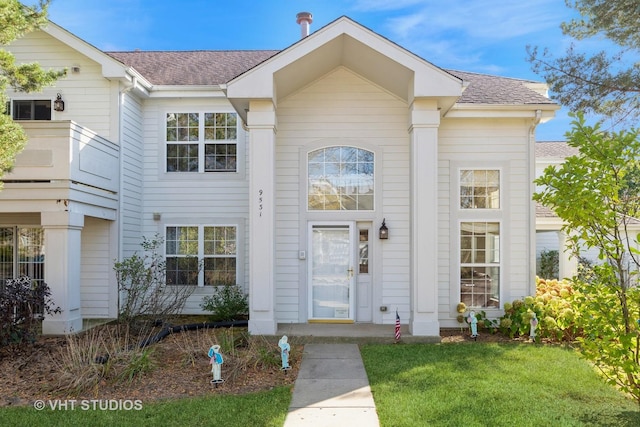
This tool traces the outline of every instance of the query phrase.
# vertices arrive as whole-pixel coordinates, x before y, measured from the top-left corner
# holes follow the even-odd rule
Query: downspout
[[[132,75],[131,83],[127,85],[121,90],[119,91],[118,108],[118,130],[119,160],[119,176],[118,213],[117,217],[118,222],[117,237],[118,246],[117,251],[117,258],[119,262],[123,259],[123,235],[124,231],[123,218],[123,174],[124,170],[123,147],[123,140],[124,136],[123,127],[123,105],[126,94],[136,87],[137,83],[137,78]],[[118,315],[121,301],[121,296],[119,292],[117,294],[117,303],[118,301],[117,313]]]
[[[529,244],[529,255],[530,265],[528,290],[530,295],[535,295],[536,289],[535,283],[536,271],[536,214],[535,203],[533,203],[532,198],[535,189],[535,185],[533,181],[535,178],[535,165],[536,161],[535,156],[535,135],[536,127],[540,124],[541,120],[542,111],[537,109],[532,123],[529,129],[528,141],[529,157],[529,198],[530,202],[529,223],[529,233],[531,237]]]

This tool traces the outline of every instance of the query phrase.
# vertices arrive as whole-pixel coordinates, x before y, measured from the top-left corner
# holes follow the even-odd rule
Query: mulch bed
[[[292,369],[284,372],[276,366],[263,367],[258,364],[247,364],[226,355],[222,369],[222,377],[225,381],[217,387],[209,382],[212,378],[207,352],[208,348],[203,348],[202,356],[186,357],[185,344],[198,331],[187,331],[179,334],[173,334],[152,346],[153,369],[130,382],[115,384],[103,380],[91,390],[78,393],[61,392],[55,388],[60,378],[58,364],[59,354],[70,343],[65,337],[40,337],[35,343],[18,347],[12,346],[0,348],[0,407],[31,405],[37,400],[64,399],[114,399],[151,401],[223,394],[243,394],[271,389],[275,387],[293,384],[297,376],[303,349],[302,345],[292,345],[290,361]],[[468,329],[453,328],[441,330],[442,343],[463,342],[507,342],[512,340],[499,334],[480,333],[478,340],[471,339]],[[278,345],[265,343],[266,347],[272,345],[274,357],[279,358]]]

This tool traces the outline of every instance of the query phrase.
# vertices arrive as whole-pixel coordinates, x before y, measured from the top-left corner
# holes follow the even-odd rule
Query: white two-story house
[[[535,285],[535,210],[532,201],[536,125],[552,118],[559,107],[546,96],[546,86],[538,82],[443,69],[344,16],[280,51],[103,52],[53,23],[8,45],[20,63],[37,61],[46,68],[67,69],[67,76],[41,93],[10,93],[10,114],[25,127],[30,139],[0,191],[0,280],[24,274],[46,281],[63,313],[45,318],[43,327],[46,334],[81,330],[83,319],[117,318],[119,297],[112,263],[139,251],[142,237],[162,237],[168,280],[173,286],[197,286],[184,311],[201,314],[200,301],[219,284],[238,283],[249,295],[251,333],[275,334],[278,324],[315,322],[393,324],[396,311],[414,336],[438,336],[440,327],[455,326],[459,301],[498,317],[503,302],[531,294]],[[200,271],[188,256],[204,260]],[[312,17],[302,14],[298,20],[307,25]],[[59,94],[64,110],[53,105]]]

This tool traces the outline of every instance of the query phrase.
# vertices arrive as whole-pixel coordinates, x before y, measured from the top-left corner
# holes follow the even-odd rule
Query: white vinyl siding
[[[81,236],[82,253],[81,266],[81,312],[84,318],[102,319],[115,317],[117,309],[117,293],[114,288],[113,255],[112,248],[115,243],[111,241],[110,230],[112,222],[90,217],[85,217],[85,222]]]
[[[166,172],[165,133],[165,121],[167,113],[173,111],[215,111],[234,112],[227,100],[221,97],[193,100],[185,99],[151,99],[145,101],[143,122],[144,130],[144,153],[142,175],[144,186],[144,195],[142,209],[142,236],[151,237],[157,234],[163,236],[167,225],[212,224],[229,224],[237,228],[238,235],[237,272],[236,282],[247,292],[249,287],[248,249],[249,245],[247,232],[249,203],[247,170],[249,161],[245,154],[247,135],[242,126],[238,126],[238,166],[235,172],[204,174],[178,174]],[[210,285],[197,288],[187,302],[183,313],[188,314],[205,314],[200,306],[203,296],[211,295],[214,289]],[[160,216],[154,220],[154,213]],[[136,243],[139,249],[140,237]]]
[[[340,67],[281,101],[278,106],[278,130],[276,148],[276,289],[276,317],[279,322],[291,322],[306,321],[307,314],[298,310],[307,304],[306,277],[306,263],[298,260],[298,251],[306,245],[306,222],[312,220],[373,220],[381,222],[385,215],[393,237],[380,246],[379,239],[372,240],[372,263],[377,261],[372,289],[374,306],[386,305],[398,308],[401,316],[408,319],[409,303],[410,215],[409,185],[408,108],[406,103],[347,69]],[[375,156],[376,179],[375,190],[376,198],[374,210],[370,212],[330,212],[306,211],[306,158],[310,151],[327,146],[346,146],[357,147],[373,152]],[[374,312],[374,322],[394,323],[395,314]]]
[[[54,87],[46,87],[36,97],[32,94],[8,92],[10,99],[46,99],[55,100],[57,92],[61,94],[65,104],[65,112],[52,112],[52,120],[67,120],[71,118],[84,127],[90,129],[105,138],[114,142],[118,140],[118,128],[112,124],[110,117],[117,114],[117,90],[112,90],[117,83],[113,83],[102,76],[102,66],[86,57],[70,47],[42,31],[36,31],[27,34],[11,43],[10,50],[15,55],[17,63],[31,63],[34,58],[38,58],[38,63],[45,69],[61,70],[67,68],[67,76],[57,81]],[[71,66],[80,68],[78,73],[71,70]]]
[[[530,215],[530,195],[529,128],[530,122],[524,119],[444,119],[441,123],[439,131],[439,193],[438,274],[439,316],[441,327],[458,327],[455,308],[459,301],[459,232],[458,225],[460,221],[501,221],[501,282],[500,309],[503,302],[529,295],[531,271],[536,267],[529,264],[531,238],[529,234],[532,219]],[[499,169],[501,181],[501,205],[497,213],[487,216],[488,210],[470,210],[470,216],[463,217],[459,205],[459,172],[464,169]],[[488,309],[488,315],[500,315],[497,309],[495,313]]]
[[[143,161],[145,157],[143,143],[143,115],[142,111],[143,107],[138,98],[125,93],[121,108],[122,123],[121,160],[121,173],[122,189],[120,209],[120,222],[122,237],[123,256],[127,257],[140,250],[143,235],[141,231],[142,227],[143,197],[145,186],[142,169]],[[152,238],[153,234],[145,237]]]

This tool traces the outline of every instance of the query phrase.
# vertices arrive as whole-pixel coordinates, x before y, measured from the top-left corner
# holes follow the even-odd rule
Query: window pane
[[[499,267],[461,267],[460,277],[461,289],[460,300],[465,303],[468,307],[480,307],[484,308],[489,307],[500,308],[499,297]]]
[[[470,307],[499,307],[499,283],[500,279],[499,270],[500,255],[499,238],[500,233],[499,223],[485,222],[462,222],[460,232],[460,300]]]
[[[44,264],[45,260],[44,243],[44,230],[39,228],[18,228],[18,272],[17,276],[27,276],[31,278],[33,283],[40,283],[44,282]]]
[[[235,140],[237,137],[237,117],[235,113],[205,113],[205,120],[204,124],[205,128],[205,140],[209,141],[214,140]]]
[[[167,144],[167,172],[198,172],[198,144]]]
[[[205,172],[232,172],[236,170],[237,163],[236,144],[205,144]]]
[[[204,267],[204,275],[205,285],[236,285],[236,227],[232,226],[217,226],[215,227],[204,227],[204,250],[205,254]]]
[[[233,285],[237,284],[236,279],[236,259],[229,257],[227,258],[206,258],[204,264],[204,269],[205,285]]]
[[[175,257],[167,257],[166,262],[166,283],[169,285],[198,285],[198,259],[194,257],[183,258]]]
[[[34,120],[51,120],[51,101],[47,100],[40,100],[36,101],[33,101],[34,105]]]
[[[40,228],[26,228],[4,227],[0,229],[0,287],[4,282],[4,280],[23,276],[28,276],[34,284],[44,282],[44,269],[45,255],[44,230]]]
[[[369,273],[368,264],[369,266],[369,230],[359,230],[359,273]]]
[[[205,255],[227,255],[236,253],[236,242],[235,227],[205,227],[204,251]]]
[[[13,100],[13,120],[51,120],[51,100]]]
[[[199,141],[199,113],[167,113],[166,118],[166,141]]]
[[[198,227],[167,227],[166,230],[165,250],[168,255],[183,255],[198,256]]]
[[[328,147],[313,151],[308,154],[308,210],[373,210],[374,204],[374,156],[372,152],[354,147]]]
[[[460,172],[460,209],[500,209],[500,176],[498,170],[464,170]]]

